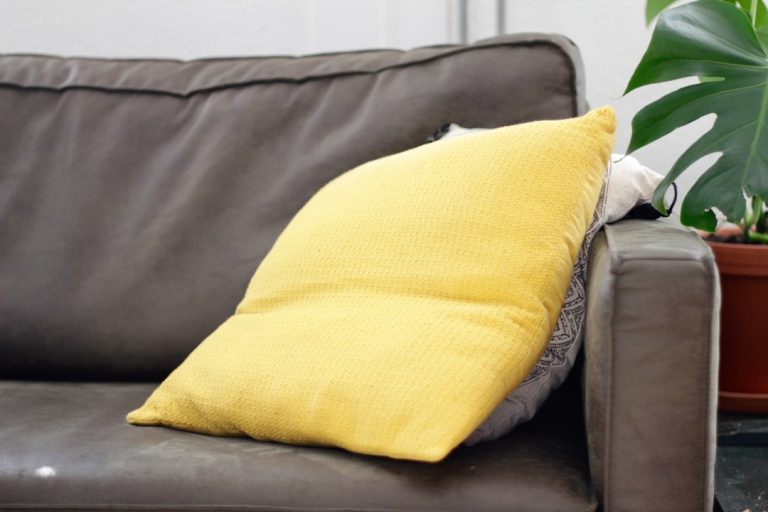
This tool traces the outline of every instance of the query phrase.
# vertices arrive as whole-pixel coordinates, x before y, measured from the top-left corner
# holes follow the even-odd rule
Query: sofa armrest
[[[584,399],[592,480],[605,511],[711,511],[713,498],[719,320],[719,286],[717,269],[710,249],[695,233],[682,227],[675,220],[666,219],[658,221],[623,221],[606,227],[595,239],[590,254],[585,335]]]

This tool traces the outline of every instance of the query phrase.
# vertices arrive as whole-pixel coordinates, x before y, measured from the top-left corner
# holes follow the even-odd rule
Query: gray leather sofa
[[[64,59],[42,56],[0,56],[0,510],[137,510],[592,511],[711,511],[718,288],[712,255],[696,235],[667,221],[625,221],[606,227],[592,246],[584,361],[534,420],[499,441],[457,450],[443,462],[432,465],[361,456],[330,448],[303,448],[236,438],[216,438],[161,428],[128,426],[124,414],[142,403],[156,384],[235,308],[252,273],[282,228],[316,189],[341,172],[370,159],[418,145],[441,124],[453,121],[466,126],[497,126],[540,119],[572,117],[585,111],[584,80],[576,47],[564,37],[533,34],[496,38],[469,45],[310,56],[177,61]]]

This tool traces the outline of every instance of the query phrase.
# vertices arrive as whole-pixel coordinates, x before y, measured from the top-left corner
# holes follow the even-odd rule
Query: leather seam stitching
[[[608,346],[610,351],[610,362],[608,372],[607,400],[606,423],[606,444],[608,451],[608,455],[605,460],[604,476],[605,482],[605,511],[608,512],[612,509],[613,497],[613,480],[612,475],[614,451],[613,419],[615,394],[614,391],[614,371],[616,363],[616,352],[613,345],[616,343],[615,314],[615,301],[617,285],[620,274],[614,273],[612,268],[611,275],[612,275],[609,299],[610,303],[609,335],[610,339]],[[610,243],[610,237],[606,231],[606,240]]]
[[[699,464],[701,468],[701,476],[703,488],[700,497],[699,509],[704,511],[709,489],[709,473],[708,468],[710,460],[709,424],[712,406],[710,398],[712,390],[712,378],[710,380],[712,360],[712,340],[713,332],[712,319],[710,318],[707,331],[710,345],[706,351],[705,362],[703,366],[704,380],[706,384],[706,400],[703,406],[704,416],[706,419],[702,437],[703,447],[702,451],[704,460]],[[714,276],[713,272],[717,272],[717,268],[713,268],[714,263],[710,258],[707,275],[709,277],[707,290],[712,301],[712,312],[715,313],[715,303]]]

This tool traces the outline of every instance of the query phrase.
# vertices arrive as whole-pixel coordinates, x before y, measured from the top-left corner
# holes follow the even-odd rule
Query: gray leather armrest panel
[[[594,484],[606,511],[693,511],[712,510],[715,434],[719,286],[716,267],[710,250],[698,236],[669,220],[659,221],[625,221],[607,226],[593,243],[590,259],[585,337],[585,403],[591,472]]]

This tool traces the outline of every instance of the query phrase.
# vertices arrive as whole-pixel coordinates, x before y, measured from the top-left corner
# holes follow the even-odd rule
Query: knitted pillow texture
[[[506,397],[489,416],[463,443],[468,446],[497,439],[511,432],[515,427],[532,419],[552,392],[564,382],[574,365],[583,340],[583,331],[586,309],[586,286],[589,248],[594,237],[604,225],[621,220],[636,206],[649,202],[663,176],[643,166],[633,157],[613,153],[605,176],[605,180],[591,225],[588,229],[581,247],[566,296],[552,336],[544,353],[525,380]],[[468,129],[452,124],[444,135],[435,139],[447,139],[487,129]]]
[[[195,349],[127,420],[139,425],[163,425],[214,435],[237,435],[296,444],[331,445],[362,453],[422,461],[439,461],[466,438],[529,373],[546,348],[556,322],[585,233],[594,215],[614,137],[614,112],[607,106],[579,118],[522,124],[430,144],[364,164],[336,178],[319,191],[291,221],[255,273],[236,312]]]
[[[511,432],[515,427],[532,419],[545,402],[549,395],[563,383],[573,367],[582,343],[582,334],[586,308],[586,286],[589,248],[594,237],[605,224],[606,200],[606,193],[611,174],[611,165],[609,164],[593,218],[583,240],[573,271],[569,286],[553,331],[544,352],[522,383],[511,392],[464,442],[468,446],[497,439]]]
[[[592,222],[584,238],[556,326],[545,351],[530,373],[518,387],[513,390],[463,443],[468,446],[497,439],[511,432],[515,427],[532,419],[552,392],[564,382],[574,365],[583,340],[583,329],[586,310],[586,286],[589,248],[594,237],[605,224],[621,220],[636,206],[648,202],[663,176],[643,166],[633,157],[620,154],[612,154],[606,171],[604,183]],[[487,131],[487,128],[466,128],[453,123],[434,133],[430,140],[446,140],[465,135]]]
[[[561,385],[573,367],[582,341],[582,331],[585,314],[587,265],[587,258],[592,239],[606,222],[606,213],[607,194],[610,190],[611,163],[610,161],[604,176],[604,182],[592,220],[583,240],[573,271],[565,298],[553,332],[544,352],[524,381],[509,394],[464,442],[468,446],[497,439],[507,434],[517,426],[532,419],[551,393]],[[435,133],[430,140],[448,140],[473,133],[486,132],[487,128],[466,128],[451,123]]]

